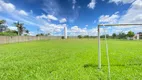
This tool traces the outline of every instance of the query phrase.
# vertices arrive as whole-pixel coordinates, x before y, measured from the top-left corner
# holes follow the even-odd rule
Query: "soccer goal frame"
[[[138,26],[142,25],[142,24],[99,24],[98,27],[98,69],[101,69],[101,48],[100,35],[100,27],[103,26],[107,27],[108,26]]]

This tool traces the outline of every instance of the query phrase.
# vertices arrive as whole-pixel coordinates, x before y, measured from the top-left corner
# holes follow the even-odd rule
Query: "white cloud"
[[[137,0],[133,2],[131,6],[127,11],[125,15],[124,15],[120,18],[119,23],[142,23],[142,0]]]
[[[72,3],[75,4],[76,4],[76,0],[72,0]]]
[[[77,26],[74,26],[69,29],[68,30],[68,34],[71,36],[75,36],[82,35],[82,36],[86,35],[93,36],[97,36],[97,28],[88,29],[86,28],[81,28]],[[102,35],[103,29],[104,28],[100,28],[101,32]]]
[[[0,5],[0,11],[2,11],[2,7]]]
[[[51,15],[47,15],[47,17],[49,20],[53,20],[57,21],[58,20],[55,16]]]
[[[96,1],[95,0],[91,0],[91,1],[87,6],[88,8],[93,9],[95,8]]]
[[[132,6],[135,8],[142,8],[142,0],[135,0],[137,1],[133,2]]]
[[[104,15],[100,16],[99,21],[99,22],[104,23],[108,23],[112,24],[113,23],[117,23],[119,18],[121,17],[118,15],[118,12],[115,13],[111,15]]]
[[[63,18],[58,22],[63,23],[67,22],[66,18]]]
[[[15,6],[16,5],[14,5],[11,3],[7,3],[2,0],[0,2],[0,11],[5,12],[11,14],[12,14],[12,13],[17,15],[17,14],[21,15],[28,16],[28,13],[23,10],[17,10]]]
[[[30,13],[33,14],[33,10],[30,10]]]
[[[139,24],[142,23],[142,0],[136,0],[133,2],[132,3],[130,7],[126,12],[124,15],[120,16],[119,17],[118,12],[110,16],[111,15],[103,15],[99,18],[99,22],[112,23],[117,23],[121,24],[124,23],[122,24],[131,23],[135,23]],[[112,32],[118,33],[122,31],[126,32],[130,30],[135,32],[136,33],[141,31],[142,29],[140,26],[121,26],[117,27],[117,26],[113,28],[114,30]]]
[[[16,10],[15,6],[14,5],[10,3],[6,3],[2,0],[0,2],[1,11],[3,11],[12,12]]]
[[[36,36],[37,33],[32,31],[30,31],[28,35],[32,36]]]
[[[117,16],[115,13],[116,18],[115,16],[114,19],[110,18],[112,16],[108,15],[104,17],[106,17],[106,19],[101,19],[100,22],[102,21],[103,22],[111,22],[109,21],[114,22],[121,24],[119,23],[123,24],[122,23],[124,24],[129,23],[135,23],[139,24],[142,23],[142,0],[136,0],[133,2],[132,3],[130,7],[126,12],[124,15],[120,16],[119,16],[117,12]],[[107,33],[111,34],[114,33],[125,32],[126,33],[131,30],[131,31],[136,32],[134,33],[141,32],[142,31],[142,27],[140,26],[120,26],[118,27],[119,26],[113,27],[111,30],[111,32],[109,28]],[[110,21],[113,20],[115,21]]]
[[[51,15],[47,15],[43,14],[40,16],[36,16],[37,19],[45,19],[57,21],[58,20],[55,16]]]
[[[43,19],[43,18],[47,19],[47,16],[44,14],[43,14],[39,16],[36,16],[37,19]]]
[[[74,6],[73,4],[72,9],[75,9],[75,5]]]
[[[72,0],[72,5],[73,3],[72,9],[75,9],[76,0]]]
[[[79,28],[78,26],[75,26],[71,27],[71,29],[68,29],[68,34],[69,32],[71,36],[73,36],[84,35],[88,35],[87,28]]]
[[[17,32],[17,27],[11,26],[7,27],[11,30],[16,30]]]
[[[18,13],[21,15],[28,16],[28,13],[23,10],[20,10]]]
[[[110,3],[112,3],[112,2],[117,4],[122,3],[124,4],[131,3],[136,0],[109,0]]]
[[[88,25],[84,25],[87,27],[88,27]]]
[[[87,35],[94,36],[98,36],[98,33],[96,28],[93,28],[88,31],[89,34]]]
[[[61,32],[64,27],[68,27],[67,26],[66,24],[55,24],[48,23],[44,24],[44,25],[40,27],[41,31],[45,32],[46,33],[52,33]]]
[[[58,16],[60,12],[62,12],[60,5],[57,0],[43,0],[42,9],[44,11],[49,14],[55,15]]]

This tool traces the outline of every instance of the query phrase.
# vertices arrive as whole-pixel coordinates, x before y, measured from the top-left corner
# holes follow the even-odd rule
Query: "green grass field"
[[[81,40],[77,39],[79,40],[55,40],[39,41],[20,43],[8,44],[0,45],[0,80],[107,80],[107,62],[105,48],[105,44],[103,40],[101,41],[102,45],[101,44],[102,58],[102,68],[100,71],[97,67],[98,65],[97,44],[97,40]],[[109,48],[109,52],[111,68],[111,80],[142,80],[142,41],[135,41],[113,40],[109,40],[108,42]]]

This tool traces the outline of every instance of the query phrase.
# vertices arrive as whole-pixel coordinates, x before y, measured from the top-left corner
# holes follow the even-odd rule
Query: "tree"
[[[2,32],[6,31],[8,26],[4,25],[0,25],[0,32]]]
[[[113,33],[112,36],[112,38],[116,38],[117,37],[116,33]]]
[[[63,35],[61,38],[61,39],[65,39]]]
[[[105,38],[105,35],[101,35],[100,38]],[[106,38],[109,38],[109,34],[106,34]]]
[[[14,24],[17,28],[18,32],[18,34],[20,37],[23,33],[25,29],[26,28],[22,26],[25,24],[19,22],[15,22]]]
[[[134,32],[130,31],[127,33],[128,38],[129,37],[133,37],[134,36]]]
[[[42,33],[38,34],[35,36],[44,36],[44,34]]]
[[[89,38],[89,35],[85,35],[84,38]]]
[[[14,30],[7,30],[6,33],[13,33],[17,35],[18,35],[18,31]]]
[[[0,36],[17,36],[18,34],[18,32],[14,30],[8,30],[4,32],[0,32]]]
[[[127,36],[125,33],[121,32],[118,34],[118,38],[121,39],[126,39],[126,35]]]
[[[0,25],[5,24],[7,22],[4,20],[0,20]]]
[[[46,33],[48,34],[45,34],[45,36],[50,36],[50,33]]]
[[[83,37],[80,35],[78,35],[78,38],[81,39]]]
[[[28,35],[29,31],[29,30],[25,30],[25,31]]]
[[[0,32],[2,32],[6,31],[7,27],[6,25],[3,25],[7,22],[4,20],[0,20]]]

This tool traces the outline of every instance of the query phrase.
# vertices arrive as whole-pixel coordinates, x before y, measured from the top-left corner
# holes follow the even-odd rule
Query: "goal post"
[[[100,35],[100,27],[103,26],[107,27],[108,26],[137,26],[142,25],[142,24],[99,24],[97,28],[98,28],[98,69],[101,69],[101,48]]]

